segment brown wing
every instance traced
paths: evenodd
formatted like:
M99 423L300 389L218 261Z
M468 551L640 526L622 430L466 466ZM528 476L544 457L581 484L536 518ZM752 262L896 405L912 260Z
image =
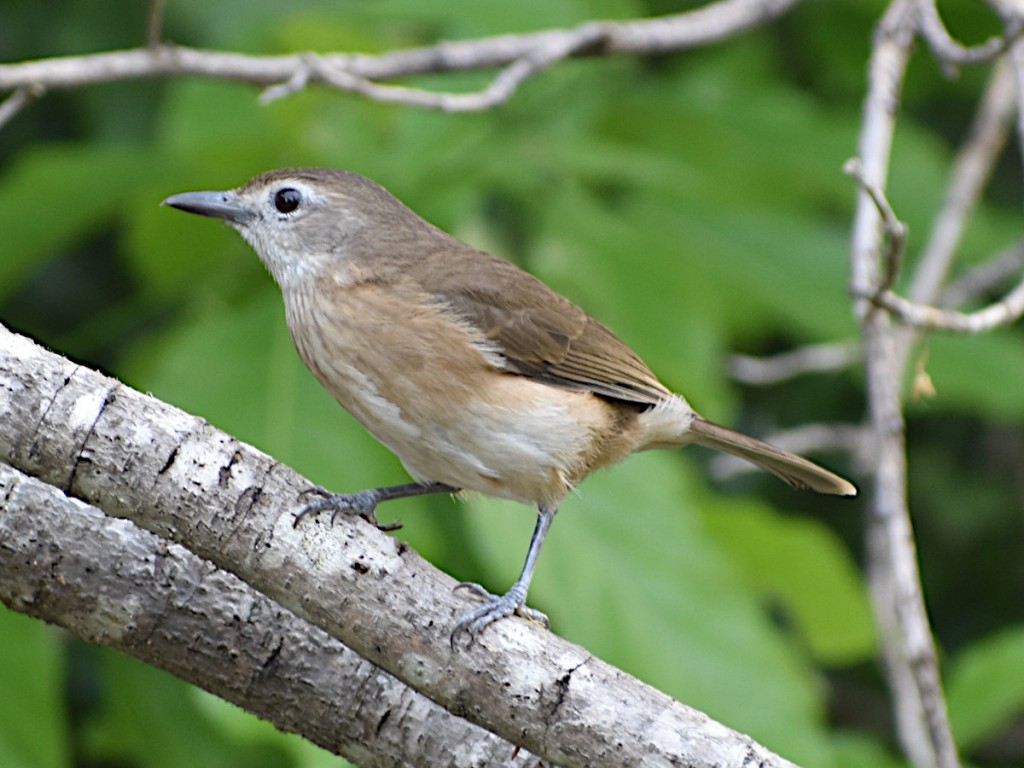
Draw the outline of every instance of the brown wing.
M504 358L507 371L567 388L589 391L608 398L652 406L670 394L641 359L609 330L567 299L513 264L460 244L460 249L446 249L444 261L449 267L444 274L423 270L414 276L424 289L482 331L499 349Z

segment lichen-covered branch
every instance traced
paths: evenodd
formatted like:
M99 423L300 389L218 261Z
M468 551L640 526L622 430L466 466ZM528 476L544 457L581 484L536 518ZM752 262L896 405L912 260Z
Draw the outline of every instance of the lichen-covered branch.
M456 583L401 543L359 519L339 519L333 528L325 521L293 526L293 516L310 484L288 468L195 417L40 348L25 338L0 328L0 461L86 502L110 516L124 518L228 572L454 714L467 719L556 765L579 766L661 764L791 766L752 741L606 664L542 628L518 619L491 626L471 647L451 648L450 629L472 600L452 590Z
M362 658L318 628L289 612L233 575L125 519L114 518L0 462L0 602L15 610L60 626L90 642L115 648L224 698L269 721L282 731L294 732L364 767L404 765L428 767L443 764L533 768L537 758L505 741L449 713Z

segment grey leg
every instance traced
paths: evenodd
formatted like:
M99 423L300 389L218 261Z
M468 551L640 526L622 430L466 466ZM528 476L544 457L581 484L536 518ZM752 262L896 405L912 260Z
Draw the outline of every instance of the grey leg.
M470 583L459 584L457 588L464 588L484 598L484 604L460 618L451 635L451 643L454 648L459 636L466 634L470 643L480 631L501 618L516 614L548 626L548 620L544 613L528 608L525 604L530 582L545 538L557 511L557 507L541 507L538 511L538 517L521 574L514 584L504 595L496 596L491 594L478 584Z
M401 523L382 525L378 523L375 516L375 509L380 502L397 499L432 494L448 494L457 493L460 489L441 483L411 483L400 485L370 489L351 494L333 494L321 488L315 488L305 492L318 494L322 497L308 504L296 513L293 526L297 526L301 519L307 516L330 510L332 525L339 514L358 515L382 530L388 531L400 528Z

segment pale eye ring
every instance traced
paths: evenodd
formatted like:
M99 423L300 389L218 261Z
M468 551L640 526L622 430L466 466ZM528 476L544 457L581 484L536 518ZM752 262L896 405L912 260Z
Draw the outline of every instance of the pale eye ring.
M281 213L285 214L290 213L298 208L302 200L302 195L300 191L294 188L287 187L279 190L274 194L273 202L276 209Z

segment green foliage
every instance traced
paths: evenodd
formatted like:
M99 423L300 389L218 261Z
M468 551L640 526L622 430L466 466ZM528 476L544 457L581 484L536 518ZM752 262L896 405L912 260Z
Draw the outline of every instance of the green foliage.
M65 720L61 689L66 670L57 633L37 622L0 607L0 646L3 650L3 658L0 664L0 750L0 764L14 767L57 768L68 764L69 751L68 726Z
M961 656L951 671L948 689L949 712L957 741L966 749L974 748L1012 723L1024 713L1024 626L1016 625L978 642Z
M229 188L268 168L308 164L344 167L372 176L439 227L521 264L604 320L706 416L762 433L784 418L857 422L863 407L857 372L807 379L757 392L736 387L724 364L731 351L765 353L813 342L854 339L856 328L847 292L849 232L855 188L840 168L856 150L865 61L881 2L804 3L785 20L704 50L653 59L599 58L567 62L528 82L506 107L482 114L444 116L313 89L263 107L250 86L194 80L112 85L47 96L5 128L0 154L0 320L205 418L335 490L404 482L404 471L318 385L291 349L278 293L247 246L228 228L158 207L174 191ZM802 764L820 766L898 765L885 728L840 714L865 699L888 707L874 666L875 640L858 560L862 505L796 494L769 477L712 488L696 451L640 456L588 480L563 507L538 567L530 602L550 614L554 631ZM939 396L910 410L912 482L930 605L949 663L950 710L967 753L1007 730L1022 711L1020 610L1019 494L1005 477L1023 452L1024 366L1018 329L981 337L928 339L926 362ZM67 654L47 628L0 611L0 764L19 766L112 763L131 765L315 765L325 755L153 670L109 652ZM676 4L619 0L532 0L520 3L304 0L248 3L244 14L230 4L183 0L168 5L167 34L183 44L255 52L310 50L384 51L454 39L666 12ZM981 77L969 71L953 86L923 65L913 70L891 175L892 203L911 226L910 265L921 251ZM406 523L399 535L452 575L504 590L518 572L533 523L532 510L491 500L415 499L382 510ZM102 16L80 0L59 13L36 2L8 9L18 49L0 34L0 55L39 56L142 42L141 8ZM1020 212L986 200L968 231L962 270L1018 238ZM491 73L412 78L410 84L455 91L480 88ZM95 676L95 693L74 723L64 713L81 670ZM957 31L983 38L989 22L960 12ZM968 563L955 561L968 540L993 543ZM96 299L67 307L84 273Z

